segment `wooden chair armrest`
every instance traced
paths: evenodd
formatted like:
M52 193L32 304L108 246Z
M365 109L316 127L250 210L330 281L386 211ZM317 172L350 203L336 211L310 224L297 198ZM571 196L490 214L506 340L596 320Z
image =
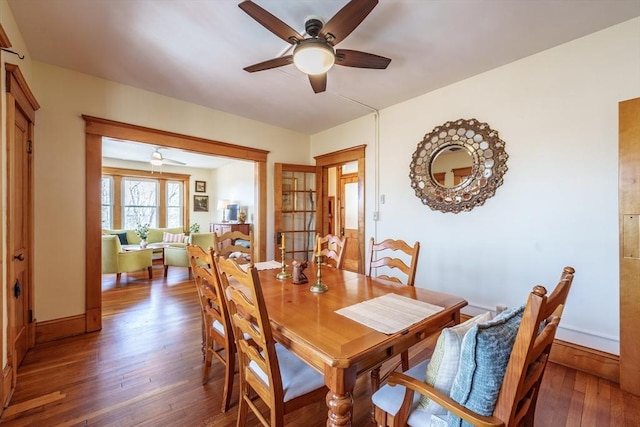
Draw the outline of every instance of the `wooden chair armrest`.
M405 398L400 409L396 415L403 419L405 424L411 410L411 405L413 398L413 393L417 392L427 397L448 411L477 427L504 427L505 425L503 421L493 416L482 416L470 410L456 402L444 393L440 392L431 386L421 381L399 372L392 372L387 381L390 386L400 385L406 388Z

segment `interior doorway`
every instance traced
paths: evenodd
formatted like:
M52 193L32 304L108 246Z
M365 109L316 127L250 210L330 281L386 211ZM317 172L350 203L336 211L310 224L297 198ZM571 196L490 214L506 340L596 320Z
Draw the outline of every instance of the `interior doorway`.
M365 207L364 203L365 177L365 144L348 149L315 157L319 184L322 196L317 214L319 224L323 225L320 233L324 235L329 233L329 224L333 225L334 233L348 238L345 245L344 268L364 274L365 236ZM330 215L333 217L334 221L329 221ZM332 197L336 199L332 204Z
M339 197L337 207L339 211L338 219L339 223L338 234L345 240L343 260L343 268L347 270L356 271L360 271L360 261L359 235L358 237L359 227L358 194L359 190L357 172L353 170L354 164L357 169L357 162L351 162L346 164L336 167L337 178L336 181L339 185L338 190Z
M85 121L86 185L86 225L85 234L86 238L85 275L86 313L85 332L100 330L102 326L101 273L101 208L100 196L101 192L102 137L107 137L124 140L146 143L164 147L173 147L188 151L255 162L255 197L254 240L257 250L256 257L263 260L266 256L266 162L268 151L256 149L184 135L88 116L83 116Z

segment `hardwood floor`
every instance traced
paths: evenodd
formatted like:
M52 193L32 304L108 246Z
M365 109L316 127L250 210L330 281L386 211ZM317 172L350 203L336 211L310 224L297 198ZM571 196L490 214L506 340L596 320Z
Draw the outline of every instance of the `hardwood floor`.
M155 266L153 283L146 281L146 273L123 274L121 285L115 286L115 275L103 275L103 331L44 344L30 350L18 372L18 385L8 407L0 419L2 426L217 426L236 426L237 380L234 389L231 409L223 414L219 412L223 370L214 360L211 371L211 379L207 385L201 385L202 359L199 307L194 288L185 268L170 268L168 278L163 278L162 268ZM640 397L621 392L616 384L551 363L547 369L538 402L536 426L640 426ZM354 426L371 427L368 374L358 380L355 392ZM326 404L322 401L287 416L288 425L309 427L325 425ZM258 426L260 422L251 414L248 426ZM429 348L411 354L428 352Z

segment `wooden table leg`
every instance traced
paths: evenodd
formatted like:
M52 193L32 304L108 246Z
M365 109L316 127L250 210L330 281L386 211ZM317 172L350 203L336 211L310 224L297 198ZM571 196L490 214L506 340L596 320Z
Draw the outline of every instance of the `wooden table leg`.
M328 410L327 427L349 427L352 425L353 403L354 401L352 395L356 380L356 368L352 367L345 369L330 367L325 367L325 383L329 389L326 398L326 402Z

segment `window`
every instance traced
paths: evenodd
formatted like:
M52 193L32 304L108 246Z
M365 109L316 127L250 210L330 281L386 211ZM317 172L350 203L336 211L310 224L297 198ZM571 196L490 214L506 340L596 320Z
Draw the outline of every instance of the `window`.
M177 227L183 224L182 218L183 206L182 183L173 181L167 181L167 227Z
M126 178L122 180L123 190L123 216L124 222L123 224L125 229L134 229L139 224L147 224L152 227L158 227L158 185L157 181Z
M140 170L102 167L102 227L109 229L133 229L139 224L147 224L151 227L180 227L185 228L189 221L188 191L190 179L190 175L165 172L161 174Z
M109 229L113 228L113 178L108 176L103 176L101 183L102 219L102 229Z

